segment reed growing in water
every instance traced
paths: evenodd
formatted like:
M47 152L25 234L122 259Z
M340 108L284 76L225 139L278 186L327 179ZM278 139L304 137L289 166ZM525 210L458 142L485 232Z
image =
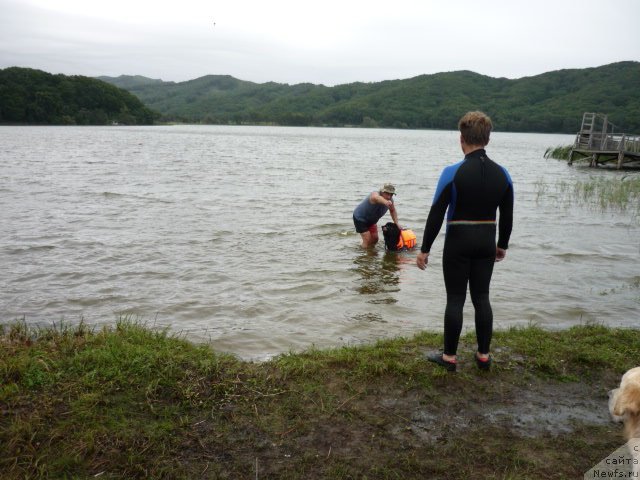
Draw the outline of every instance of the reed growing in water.
M547 148L544 154L544 158L552 158L562 160L568 160L573 145L563 146L551 147Z
M577 180L573 186L563 181L557 187L560 198L573 194L572 200L577 200L582 203L597 206L604 210L610 209L640 214L640 174L632 173L619 176L592 176L587 180ZM552 158L560 160L568 160L573 145L548 147L544 154L544 158ZM538 201L549 192L549 186L540 180L536 184Z
M574 193L577 198L584 202L591 202L595 201L602 209L609 209L611 208L623 211L629 211L632 213L640 213L640 175L636 174L632 175L624 175L620 177L611 178L607 177L592 177L588 180L583 181L581 180L577 181L574 187Z

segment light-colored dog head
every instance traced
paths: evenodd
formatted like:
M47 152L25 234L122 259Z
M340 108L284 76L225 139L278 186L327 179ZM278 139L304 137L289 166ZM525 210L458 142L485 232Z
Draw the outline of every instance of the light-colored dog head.
M609 410L612 417L615 421L623 422L625 427L625 436L627 439L636 438L640 438L640 367L636 367L626 372L621 379L620 387L609 392Z

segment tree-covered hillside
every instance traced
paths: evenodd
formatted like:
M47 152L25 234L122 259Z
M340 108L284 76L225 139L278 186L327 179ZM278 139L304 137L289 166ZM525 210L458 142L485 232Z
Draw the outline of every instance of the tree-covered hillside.
M321 125L337 126L350 125L375 127L455 129L458 118L466 111L478 109L487 112L493 119L497 130L506 131L554 132L575 133L579 128L584 111L606 113L612 122L627 132L640 133L640 62L621 62L596 68L561 70L519 79L494 78L467 71L423 75L405 80L392 80L374 83L353 83L329 87L311 84L290 85L273 83L260 84L239 80L232 77L211 75L180 83L166 82L140 77L101 78L134 93L149 107L161 112L163 120L223 124Z
M116 123L130 125L152 124L158 114L143 105L139 99L126 90L96 79L82 76L53 75L39 70L12 67L0 71L0 124L86 125L103 125Z

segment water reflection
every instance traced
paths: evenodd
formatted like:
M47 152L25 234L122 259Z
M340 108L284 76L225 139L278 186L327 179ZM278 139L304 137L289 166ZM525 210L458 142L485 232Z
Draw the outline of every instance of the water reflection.
M358 286L356 290L359 294L372 296L366 301L369 303L395 303L398 301L393 294L400 291L400 272L404 265L410 260L401 253L382 251L371 249L365 251L361 250L356 256L353 261L355 267L352 269L358 273Z

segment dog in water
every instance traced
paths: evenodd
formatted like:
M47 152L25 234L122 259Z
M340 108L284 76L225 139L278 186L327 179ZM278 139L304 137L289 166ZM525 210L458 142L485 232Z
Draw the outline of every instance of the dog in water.
M387 251L394 252L413 249L416 245L416 237L412 230L406 229L401 230L394 222L389 222L382 226L382 230L385 244L385 248Z
M628 445L633 461L633 471L637 478L640 473L640 367L636 367L627 371L622 377L619 388L614 389L609 392L609 410L613 420L624 424L624 438L629 441Z

